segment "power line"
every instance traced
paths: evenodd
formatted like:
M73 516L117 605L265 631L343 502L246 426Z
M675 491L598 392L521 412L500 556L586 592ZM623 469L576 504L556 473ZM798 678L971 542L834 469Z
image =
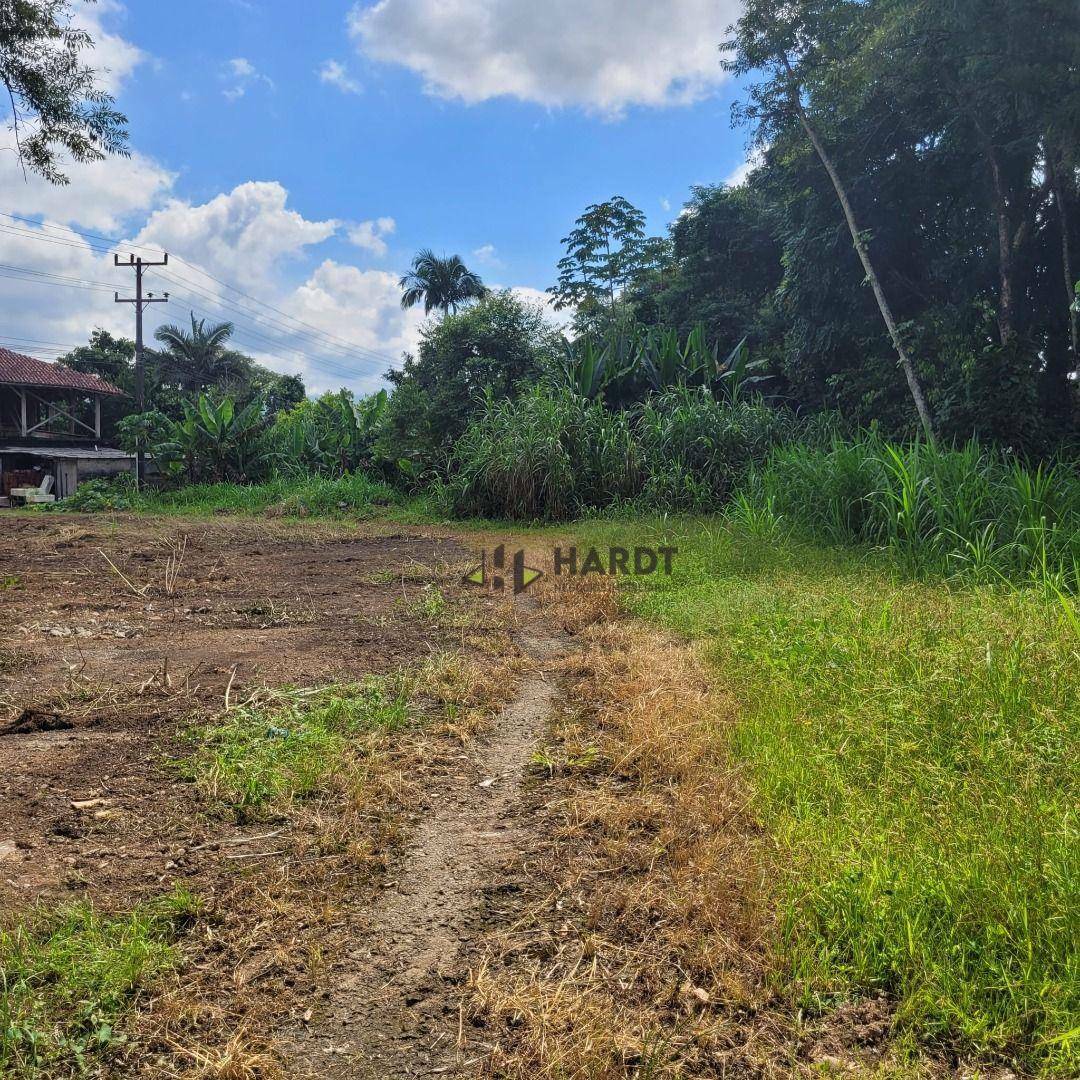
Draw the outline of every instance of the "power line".
M15 280L28 284L73 288L94 291L115 292L114 287L107 283L55 274L26 267L0 263L0 278ZM274 338L248 326L241 325L241 332L260 339L265 344L250 346L233 335L238 344L292 364L297 360L295 356L283 354L278 350L289 347L278 338ZM296 352L308 363L325 369L338 377L353 378L369 378L374 372L361 370L314 355L309 355L305 350L297 348ZM186 295L173 293L175 297L200 316L211 319L216 317Z
M202 289L195 281L174 273L161 275L165 280L181 282L185 284L206 301L220 307L228 313L234 312L273 327L291 336L309 339L312 335L280 321L268 318L241 306L237 303L217 296ZM389 356L363 346L338 345L335 340L328 344L313 342L318 348L329 349L348 355L356 354L358 360L381 364L392 361ZM0 229L42 242L84 250L84 246L79 243L58 238L42 237L33 232L0 223ZM21 268L28 273L43 273L29 268ZM92 249L101 254L107 253L102 249ZM298 325L307 325L297 319ZM196 267L192 267L198 272L205 273Z
M26 342L37 345L54 346L63 349L68 350L79 347L62 343L31 338L21 337L13 335L9 335L0 337L0 341L11 342Z
M335 344L338 351L346 350L372 362L384 363L391 366L398 361L389 354L363 346L321 329L254 296L181 257L174 255L174 260L182 263L198 273L255 304L310 332L306 334L301 331L242 307L237 302L203 293L205 297L227 310L235 309L253 320L258 320L295 335L306 337L313 334ZM0 223L0 228L34 239L77 248L81 246L67 238L35 235L38 230L48 229L70 233L83 237L103 241L112 247L127 247L144 250L154 250L145 245L129 244L91 232L53 225L0 210L0 216L35 225L37 230L23 230ZM173 272L169 276L182 281L193 289L198 288L195 283ZM87 245L100 253L106 252Z
M250 320L258 325L264 325L291 337L311 342L313 347L354 358L359 362L386 366L392 363L386 355L358 346L348 349L336 344L326 344L313 340L310 334L284 323L250 311L235 303L219 297L202 289L188 279L172 273L163 274L163 278L172 284L179 284L185 286L204 301L218 307L228 315L235 314Z

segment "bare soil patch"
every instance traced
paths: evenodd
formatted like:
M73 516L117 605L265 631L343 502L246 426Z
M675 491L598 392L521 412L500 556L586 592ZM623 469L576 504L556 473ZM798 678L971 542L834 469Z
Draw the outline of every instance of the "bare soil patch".
M191 789L168 766L181 719L222 707L227 691L235 703L253 686L318 685L386 672L463 643L464 632L428 616L425 601L440 589L463 609L480 601L457 588L457 566L467 561L467 550L451 539L410 531L234 521L11 517L0 520L0 577L9 583L0 598L0 693L0 809L6 853L0 860L0 903L17 906L28 899L91 890L96 898L153 891L178 870L199 876L190 851L216 829ZM166 570L180 540L184 543L183 563L166 588Z

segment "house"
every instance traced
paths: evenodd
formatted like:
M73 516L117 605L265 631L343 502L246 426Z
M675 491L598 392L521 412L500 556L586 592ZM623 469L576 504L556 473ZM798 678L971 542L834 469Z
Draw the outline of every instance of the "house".
M59 499L71 494L82 480L133 471L135 458L101 443L101 400L110 396L124 396L122 391L101 378L0 348L0 498L6 497L14 487L37 486L47 474L55 477L53 489Z

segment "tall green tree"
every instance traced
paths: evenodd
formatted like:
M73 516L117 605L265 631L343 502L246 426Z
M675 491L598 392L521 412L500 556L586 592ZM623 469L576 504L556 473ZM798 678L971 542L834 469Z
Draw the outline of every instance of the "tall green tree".
M82 59L94 45L89 33L72 25L76 7L70 0L4 0L0 5L0 78L6 91L13 149L24 172L28 169L57 185L69 182L61 167L64 153L77 162L93 162L111 154L127 155L127 118L115 108L114 99L98 86L98 73Z
M405 310L423 303L425 315L438 308L444 315L456 312L461 306L483 297L487 290L479 276L468 268L459 256L438 257L429 249L422 249L414 258L409 272L400 278L399 287L403 290L401 305Z
M725 357L744 336L757 354L764 351L775 328L774 295L782 277L782 247L775 234L776 225L763 191L749 185L737 187L695 186L683 209L670 226L669 252L665 264L658 269L648 268L635 275L627 290L639 322L675 328L683 339L701 324L709 341L717 344Z
M512 397L552 367L562 351L562 337L546 320L541 306L525 303L507 290L491 293L467 309L424 326L417 354L407 356L402 369L387 376L395 387L390 403L386 455L390 460L417 457L425 463L439 459L448 452L450 445L480 411L485 393L500 398Z
M870 253L868 239L861 228L849 191L827 144L827 115L819 121L816 107L818 93L831 82L845 77L859 42L869 33L865 5L846 0L748 0L744 14L736 25L734 38L724 46L734 56L724 65L737 76L759 74L761 81L750 89L750 103L744 114L757 124L756 140L762 145L793 117L800 125L833 186L854 246L902 369L924 432L932 440L934 436L933 422L919 375Z
M587 316L606 306L609 314L615 316L618 293L641 267L644 260L655 260L659 252L654 244L645 249L645 215L621 195L614 195L606 201L589 206L576 221L574 229L560 241L567 251L557 265L559 273L557 283L548 290L558 311L572 306Z

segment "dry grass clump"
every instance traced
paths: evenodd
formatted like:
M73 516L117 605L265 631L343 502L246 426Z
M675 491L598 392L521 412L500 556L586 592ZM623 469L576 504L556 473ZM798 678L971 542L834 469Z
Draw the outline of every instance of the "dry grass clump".
M436 716L433 732L437 734L450 734L464 743L485 727L498 707L512 695L516 681L516 670L520 665L516 658L503 656L497 662L485 661L457 652L442 652L434 654L410 674L411 694L433 706Z
M557 626L565 632L577 635L588 627L613 621L620 613L618 590L614 578L600 575L582 577L547 574L532 593ZM543 561L550 564L550 556Z
M769 908L763 883L769 861L761 835L745 812L744 785L725 756L717 731L731 720L732 704L711 687L693 653L670 637L626 622L597 621L613 609L610 582L598 582L591 588L553 592L561 623L583 628L584 650L567 661L571 701L585 703L562 721L547 757L564 763L556 774L567 787L545 869L552 891L494 944L471 980L473 1015L497 1030L493 1069L498 1075L570 1078L724 1075L725 1070L756 1069L766 1056L757 1044L774 1044L767 1022L753 1026L748 1019L767 998Z

